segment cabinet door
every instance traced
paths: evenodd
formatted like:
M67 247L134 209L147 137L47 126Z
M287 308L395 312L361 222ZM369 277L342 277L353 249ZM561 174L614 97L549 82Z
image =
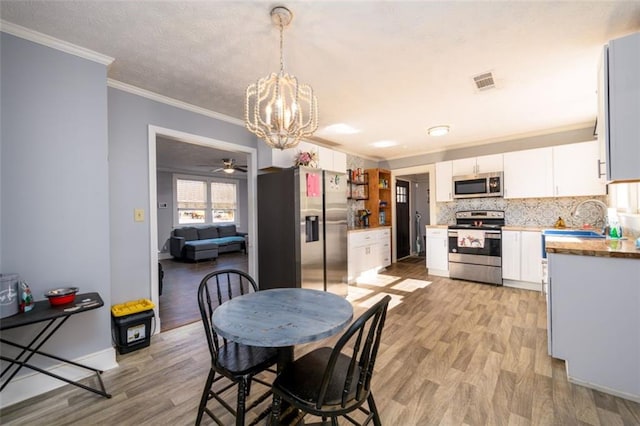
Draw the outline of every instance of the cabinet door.
M502 233L502 275L503 279L520 280L521 278L521 250L520 231L512 231L504 230Z
M608 95L605 99L608 103L608 150L607 167L610 180L635 180L640 179L640 169L638 165L640 161L640 103L640 32L614 40L609 43L608 56Z
M485 173L498 172L503 171L503 154L498 154L494 155L489 155L477 157L476 162L476 167L477 173Z
M472 158L458 159L452 161L452 176L460 176L476 174L477 173L476 168L476 158L474 157Z
M605 186L599 176L599 148L597 141L555 146L553 148L554 196L580 196L601 195L605 195Z
M343 173L346 173L347 169L347 154L342 152L336 151L332 151L333 155L333 166L332 171Z
M427 229L426 246L427 251L426 256L427 268L432 269L446 271L448 270L448 250L447 229Z
M318 168L325 169L325 170L334 171L333 152L331 149L321 146L316 146L315 149L318 154Z
M436 184L436 202L445 202L452 201L452 161L446 161L444 162L439 162L435 164Z
M549 197L553 196L553 162L552 147L510 152L504 154L504 198L526 198Z
M541 250L542 245L540 232L524 231L521 234L521 261L520 270L521 280L536 283L541 283L542 279L542 255Z

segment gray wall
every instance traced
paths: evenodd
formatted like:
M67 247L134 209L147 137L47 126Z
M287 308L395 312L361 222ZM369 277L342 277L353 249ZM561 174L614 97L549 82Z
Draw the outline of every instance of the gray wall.
M81 292L99 292L107 307L73 316L45 347L64 357L74 358L111 348L110 319L111 292L110 279L107 111L106 67L5 33L0 33L0 56L2 129L0 179L1 216L0 271L19 273L30 285L36 300L43 299L43 293L59 286L78 286Z
M256 148L256 138L243 127L157 102L113 88L108 88L109 164L109 180L110 198L109 202L112 293L113 304L141 298L150 298L150 253L149 200L148 140L148 126L152 125ZM133 208L144 208L147 219L143 222L133 222Z
M499 142L449 150L385 161L380 161L377 167L394 170L409 167L436 163L436 162L509 152L522 150L589 141L595 139L593 132L593 126L581 129L566 131Z

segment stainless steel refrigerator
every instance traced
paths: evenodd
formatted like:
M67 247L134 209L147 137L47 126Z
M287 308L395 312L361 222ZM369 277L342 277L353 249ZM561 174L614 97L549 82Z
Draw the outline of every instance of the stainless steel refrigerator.
M348 287L347 280L347 190L345 174L304 167L297 167L258 175L258 284L261 289L292 287L319 289L346 296Z

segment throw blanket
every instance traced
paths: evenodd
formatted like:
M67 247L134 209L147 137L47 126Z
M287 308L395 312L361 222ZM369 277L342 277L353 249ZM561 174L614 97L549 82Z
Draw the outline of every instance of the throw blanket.
M459 230L458 245L460 247L465 247L484 248L485 239L484 236L484 231L480 230Z

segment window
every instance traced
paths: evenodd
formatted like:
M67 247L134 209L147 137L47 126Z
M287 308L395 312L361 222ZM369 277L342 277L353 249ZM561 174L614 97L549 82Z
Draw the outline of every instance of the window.
M615 184L609 184L609 190L613 205L619 213L627 213L634 214L640 212L640 184L636 183L619 183Z
M179 225L190 224L223 223L236 222L238 205L238 190L236 182L201 177L183 176L174 175L174 193L177 219L175 222Z
M179 224L205 223L205 210L207 206L206 182L193 180L188 180L178 179L176 184L178 219Z
M237 201L236 183L211 182L210 185L211 190L212 222L216 223L223 222L235 222Z

